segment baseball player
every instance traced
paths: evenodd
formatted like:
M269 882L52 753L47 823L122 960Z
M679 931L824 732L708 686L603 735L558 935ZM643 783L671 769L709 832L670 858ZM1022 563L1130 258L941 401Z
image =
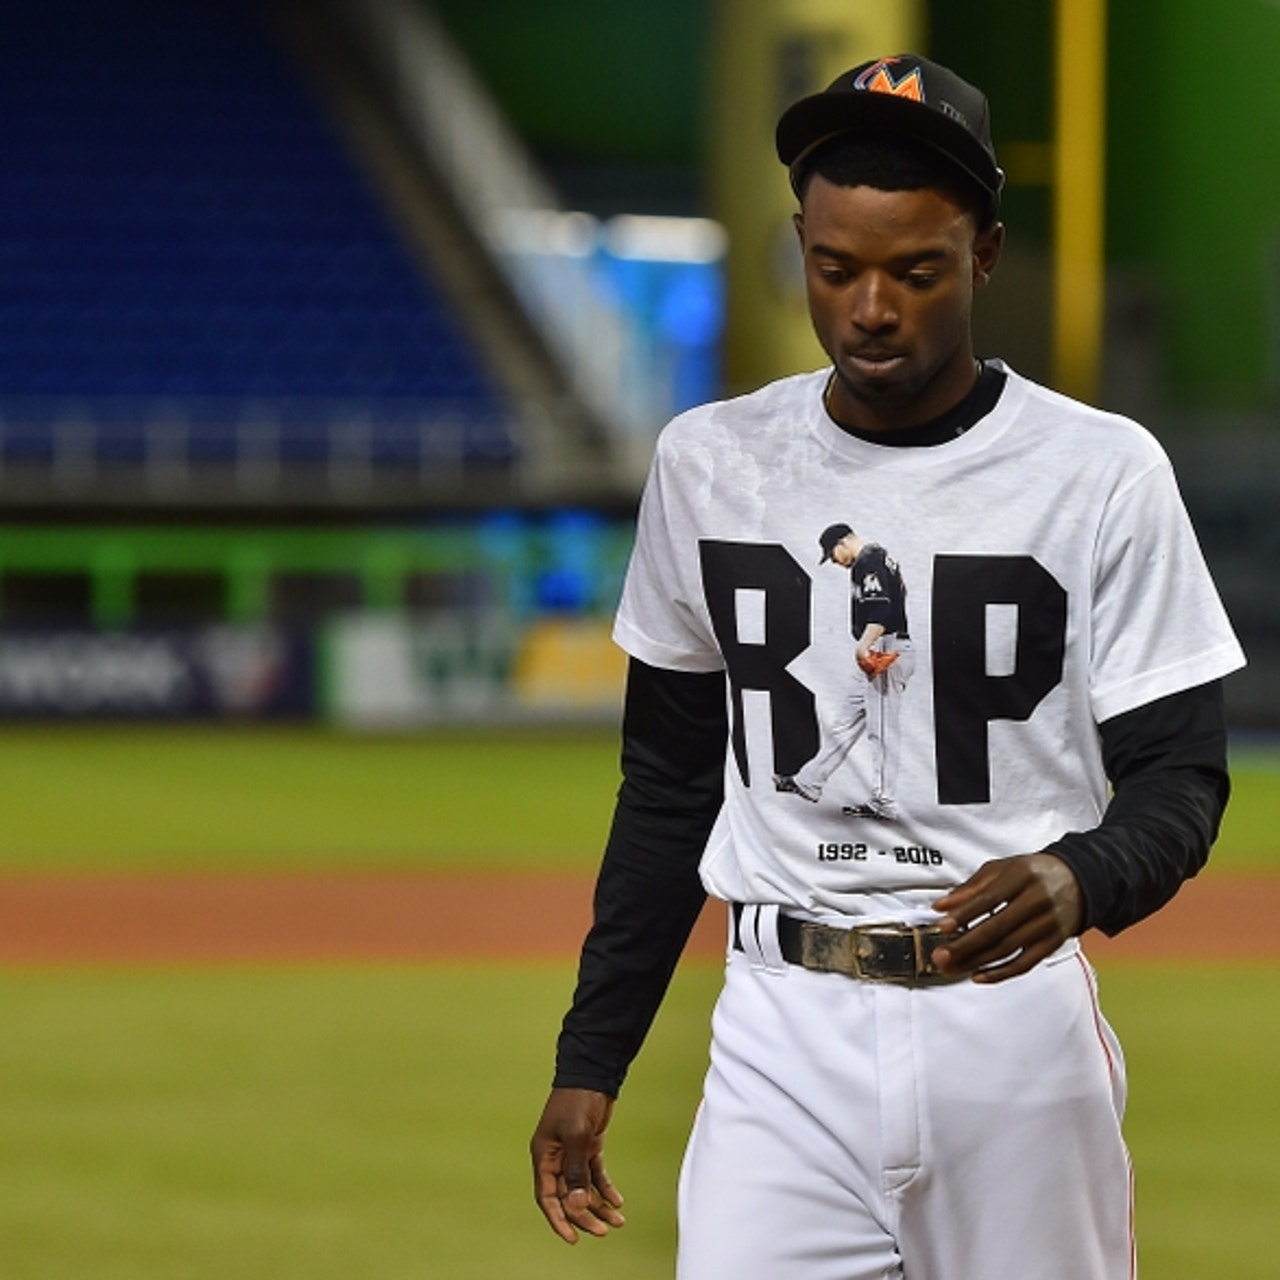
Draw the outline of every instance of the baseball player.
M573 1000L560 1035L553 1086L532 1141L535 1196L552 1229L569 1242L622 1225L621 1195L604 1168L604 1140L612 1109L707 892L730 903L731 935L701 1104L681 1170L679 1280L1132 1280L1130 1167L1121 1129L1126 1077L1078 938L1093 927L1114 934L1161 907L1205 861L1228 796L1222 678L1244 663L1160 447L1140 425L1069 400L972 350L971 308L999 261L1001 182L984 95L944 67L910 54L860 65L782 114L776 142L800 205L796 219L812 321L830 365L679 416L659 437L614 634L630 657L619 794ZM796 776L821 747L818 708L837 699L848 673L849 603L842 583L812 564L813 531L867 510L912 588L911 633L917 672L902 693L895 823L859 822L776 789L773 776Z
M855 662L859 673L848 686L838 714L823 726L823 743L819 751L796 775L774 775L777 790L791 792L814 804L820 800L825 782L846 757L865 729L873 758L871 801L842 807L842 812L849 817L869 817L892 823L898 817L894 796L900 742L898 729L901 700L914 666L906 618L906 590L899 568L882 546L859 537L847 523L829 525L818 538L823 553L820 563L831 562L850 571Z

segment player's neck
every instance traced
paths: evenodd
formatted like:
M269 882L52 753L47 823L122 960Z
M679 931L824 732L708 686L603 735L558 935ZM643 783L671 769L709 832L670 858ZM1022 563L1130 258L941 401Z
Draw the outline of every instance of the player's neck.
M870 430L843 422L831 411L833 375L824 388L824 405L833 422L848 434L868 442L898 447L925 447L945 443L963 434L989 414L998 401L1007 381L1007 374L996 365L978 361L976 378L968 392L944 412L914 426Z
M884 388L878 393L861 390L840 376L838 368L828 381L824 393L824 407L833 421L844 429L873 435L915 428L940 416L964 399L976 383L982 366L967 346L935 372L927 383L910 388L904 386Z

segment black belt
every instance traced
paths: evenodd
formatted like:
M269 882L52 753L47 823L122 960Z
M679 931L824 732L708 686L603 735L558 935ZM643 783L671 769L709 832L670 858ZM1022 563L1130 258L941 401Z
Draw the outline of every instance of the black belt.
M960 936L956 932L944 933L935 927L888 923L843 928L805 921L778 913L776 924L780 953L787 962L815 971L840 973L854 978L913 986L943 984L959 980L940 973L933 960L933 950ZM744 906L734 903L734 949L744 950L740 935Z

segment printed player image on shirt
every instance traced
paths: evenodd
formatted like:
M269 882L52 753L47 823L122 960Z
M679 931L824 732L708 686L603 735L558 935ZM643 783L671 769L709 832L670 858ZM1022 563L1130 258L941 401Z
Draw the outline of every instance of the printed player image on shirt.
M775 774L775 787L817 804L828 781L864 734L871 754L869 801L842 805L846 817L869 817L892 823L898 818L895 790L901 741L899 727L902 699L914 668L906 611L906 587L897 564L881 546L860 536L846 523L836 523L824 529L818 540L822 550L821 561L849 571L851 598L851 625L855 647L844 694L832 708L818 707L821 748L796 774ZM837 846L832 855L838 859L843 848Z
M1072 402L1000 365L1005 384L995 407L962 436L925 449L890 449L841 431L821 407L826 370L781 380L752 394L691 410L668 425L658 443L614 632L622 649L651 666L690 672L726 671L731 715L725 798L701 865L707 891L735 903L772 903L812 919L903 917L995 858L1044 848L1065 833L1096 827L1109 796L1096 725L1114 716L1227 674L1243 662L1160 445L1137 423Z

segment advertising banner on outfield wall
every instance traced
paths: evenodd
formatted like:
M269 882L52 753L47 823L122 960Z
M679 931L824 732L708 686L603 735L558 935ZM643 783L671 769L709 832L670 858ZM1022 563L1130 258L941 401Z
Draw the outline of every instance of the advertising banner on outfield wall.
M617 717L621 709L626 659L611 641L609 620L593 616L553 615L519 622L500 611L470 615L450 612L402 616L348 615L335 620L328 629L324 646L325 704L330 718L352 727L408 727L469 721L574 720L590 721Z
M7 630L0 632L0 718L66 718L143 719L304 717L315 713L313 645L310 638L271 627L220 625L188 630L161 631Z

